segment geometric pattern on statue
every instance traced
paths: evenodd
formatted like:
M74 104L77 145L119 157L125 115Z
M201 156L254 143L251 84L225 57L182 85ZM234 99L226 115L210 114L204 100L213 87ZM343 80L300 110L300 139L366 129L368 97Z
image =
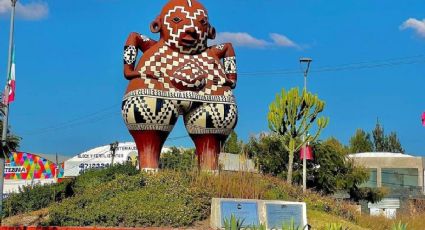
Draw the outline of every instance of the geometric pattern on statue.
M174 92L178 90L178 88L172 86L176 81L176 73L179 74L180 70L188 64L197 66L191 71L196 70L204 75L200 75L207 84L207 85L194 94L191 90L191 95L196 94L200 99L204 95L224 95L229 98L228 101L232 101L232 90L228 87L222 87L225 82L225 73L223 64L216 61L213 57L209 56L207 51L197 55L191 55L181 54L172 50L168 46L163 46L148 59L143 64L139 72L142 76L146 76L146 73L152 73L159 78L158 79L154 79L147 77L144 78L145 87L151 89L158 89L164 91ZM189 83L181 79L182 84ZM193 76L199 73L192 73Z
M140 97L130 97L123 102L122 113L129 130L154 130L170 132L178 119L179 114L184 114L185 125L190 134L216 134L229 135L237 123L237 108L235 104L230 104L193 102L178 100L172 100L160 98L156 98L139 96Z
M236 105L232 104L219 104L203 103L203 104L191 110L192 111L185 116L185 124L187 129L190 134L216 134L229 135L235 126L237 122L237 109Z

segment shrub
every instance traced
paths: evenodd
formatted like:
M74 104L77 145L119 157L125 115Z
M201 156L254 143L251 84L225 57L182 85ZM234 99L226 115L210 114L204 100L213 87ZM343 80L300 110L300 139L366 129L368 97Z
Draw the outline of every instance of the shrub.
M89 188L93 188L105 182L111 181L120 175L134 175L138 173L135 167L130 164L117 164L112 167L101 170L91 170L78 177L75 180L71 179L67 179L60 183L55 184L43 185L36 184L36 185L21 187L19 193L13 194L5 200L4 212L3 216L7 217L41 209L47 207L52 203L61 201L66 198L73 196L76 191L82 192Z
M102 169L92 169L84 173L76 178L73 187L74 190L78 193L90 188L94 188L103 184L103 183L111 181L115 179L120 175L130 176L138 174L139 171L130 163L125 163L123 164L115 164L114 166Z
M68 199L61 203L50 208L50 225L71 226L116 226L135 227L158 226L187 226L196 221L206 219L209 214L210 197L201 189L191 187L188 178L183 174L172 172L164 172L157 174L141 174L133 176L125 176L119 177L94 189L85 190L83 194Z
M19 189L19 193L14 193L9 196L4 202L3 217L13 216L31 211L39 210L48 206L52 203L56 201L60 201L65 198L71 196L70 188L72 184L72 180L66 180L62 182L57 184L40 185L40 184L25 186Z

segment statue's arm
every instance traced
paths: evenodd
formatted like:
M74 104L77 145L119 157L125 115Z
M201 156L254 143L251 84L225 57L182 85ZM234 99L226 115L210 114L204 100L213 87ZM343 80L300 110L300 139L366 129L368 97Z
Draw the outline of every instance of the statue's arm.
M124 62L124 75L126 79L130 80L136 78L141 77L141 74L137 71L135 71L135 67L138 51L140 49L143 53L158 42L138 33L134 32L132 32L128 37L124 47L124 54L123 58Z
M218 45L214 47L215 50L218 58L223 60L224 69L226 76L226 85L230 86L233 90L236 86L237 82L237 72L236 57L234 49L231 43L223 43L225 44Z

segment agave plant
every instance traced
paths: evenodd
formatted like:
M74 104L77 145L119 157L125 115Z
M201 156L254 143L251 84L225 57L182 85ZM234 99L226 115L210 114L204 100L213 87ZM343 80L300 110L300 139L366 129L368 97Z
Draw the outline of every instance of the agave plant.
M305 229L298 225L296 225L294 220L293 217L289 223L283 223L282 226L282 230L301 230Z
M393 224L392 229L393 230L407 230L407 224L403 223L401 221L396 224Z
M331 225L330 223L327 229L328 230L349 230L349 228L345 228L340 224L336 223L332 223Z
M236 218L236 217L233 213L230 218L230 219L225 218L224 221L224 226L225 230L238 230L242 229L242 224L243 226L244 219L240 220L242 219Z
M265 225L263 224L258 225L260 226L253 226L247 229L254 230L267 230Z

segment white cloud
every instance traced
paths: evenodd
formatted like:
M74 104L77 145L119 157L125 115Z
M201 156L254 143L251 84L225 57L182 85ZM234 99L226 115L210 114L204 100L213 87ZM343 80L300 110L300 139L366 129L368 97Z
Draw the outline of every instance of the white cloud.
M297 47L299 46L287 37L284 35L279 34L275 33L271 33L270 36L270 37L277 46L288 47Z
M243 32L232 33L230 32L222 32L217 34L217 37L215 41L216 43L220 43L229 42L236 46L249 47L255 47L260 48L264 47L268 45L268 42L264 40L258 39L254 37L247 33Z
M400 27L402 30L410 28L414 30L418 35L424 38L425 38L425 19L419 20L418 20L414 18L410 18L404 22Z
M39 1L27 3L28 4L22 4L22 3L18 1L16 5L16 13L17 17L18 17L29 20L36 20L44 18L47 16L49 11L47 3ZM11 7L11 1L9 0L0 0L0 15L7 15L7 17L10 13Z
M271 41L269 41L262 39L256 38L248 33L244 32L222 32L217 34L217 38L212 43L217 44L228 42L232 43L234 46L243 47L258 48L275 47L273 46L285 47L300 48L297 44L284 35L280 34L274 33L269 34Z

